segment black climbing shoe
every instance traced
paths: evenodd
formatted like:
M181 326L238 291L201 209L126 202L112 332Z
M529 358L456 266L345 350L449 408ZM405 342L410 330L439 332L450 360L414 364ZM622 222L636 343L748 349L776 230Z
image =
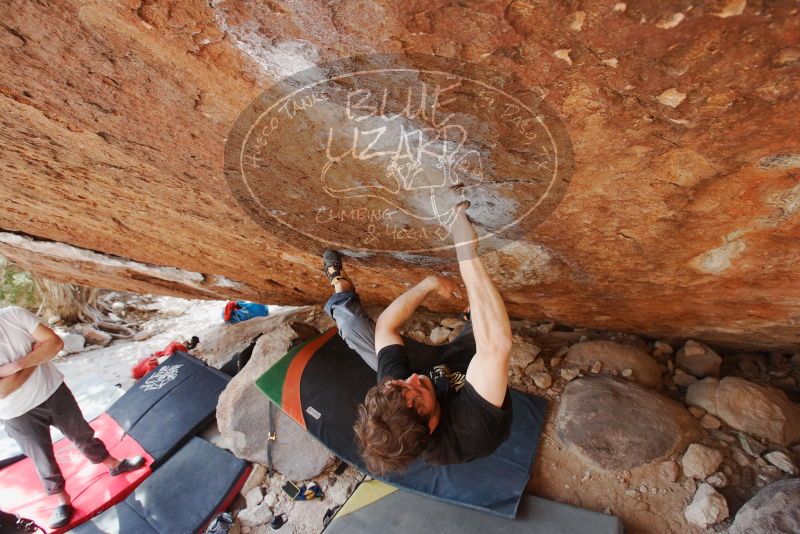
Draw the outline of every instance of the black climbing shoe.
M128 472L133 471L139 468L143 465L145 461L143 457L139 456L136 456L131 458L127 458L120 461L117 467L110 469L109 472L112 476L117 476L124 473Z
M53 529L64 527L69 523L75 509L70 504L61 504L55 509L48 522L48 528Z
M346 279L346 277L343 273L343 268L341 255L334 250L328 249L323 254L323 269L329 282L332 286L338 280Z

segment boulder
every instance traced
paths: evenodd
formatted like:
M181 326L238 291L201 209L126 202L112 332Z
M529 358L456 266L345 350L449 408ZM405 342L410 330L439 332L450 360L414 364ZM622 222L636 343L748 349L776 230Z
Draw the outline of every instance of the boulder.
M664 458L683 449L687 444L700 438L703 432L699 424L681 404L641 385L604 376L589 376L572 381L565 387L556 417L556 433L559 440L591 464L604 469L616 470L629 469Z
M452 331L448 328L441 326L433 328L429 336L432 344L435 345L439 345L447 342L450 335Z
M255 346L249 362L231 381L220 396L217 408L218 425L228 448L238 457L263 465L268 464L267 449L269 430L269 402L266 396L254 386L254 382L276 361L285 355L297 334L290 324L296 321L313 320L315 316L310 316L306 308L289 313L277 313L260 322L261 336ZM322 472L333 459L328 450L278 408L274 406L275 431L277 439L273 444L272 457L275 470L294 480L310 479Z
M678 352L676 356L676 363L683 368L696 377L719 376L720 366L722 362L722 358L715 352L704 344L689 339L685 344Z
M536 386L541 389L546 389L552 386L552 378L550 374L546 372L540 371L542 372L535 372L532 376L534 382Z
M539 347L528 342L520 336L515 334L513 337L512 347L510 357L512 365L517 365L524 369L534 361L542 350Z
M793 478L773 482L762 489L751 499L742 506L737 513L728 534L795 534L800 532L800 479Z
M687 373L681 369L677 368L679 369L675 369L672 379L675 385L682 387L686 387L690 386L698 381L697 377Z
M692 443L688 448L682 458L681 463L683 468L684 474L688 477L702 480L716 472L725 457L721 451L696 443Z
M113 339L111 335L106 332L97 329L90 325L84 324L78 324L73 327L74 332L81 335L85 338L85 342L90 345L94 345L104 347L110 344Z
M705 483L701 483L698 488L691 503L687 507L684 512L684 517L690 522L704 528L710 525L715 524L726 519L729 515L728 507L725 498L710 485Z
M250 489L244 496L247 508L254 507L258 505L263 501L264 497L264 491L261 486L257 486Z
M264 525L271 522L273 518L273 513L270 507L266 503L262 502L261 504L243 509L239 513L237 517L242 527L254 527L260 525Z
M655 388L660 385L661 371L659 364L644 350L638 346L626 345L610 341L600 340L593 340L572 345L566 355L566 363L580 368L583 367L590 368L597 362L601 362L603 374L612 374L613 369L620 373L630 368L632 378L637 382L648 387Z
M82 351L85 345L85 339L82 335L75 333L65 333L60 335L63 342L63 348L62 350L69 354L76 353Z
M798 475L798 468L792 459L785 453L781 451L771 451L763 456L766 461L790 475Z
M786 394L776 388L759 385L739 377L726 377L720 381L713 378L707 378L696 383L688 388L686 398L687 404L701 407L733 428L761 437L782 445L787 446L800 440L800 407L789 400Z

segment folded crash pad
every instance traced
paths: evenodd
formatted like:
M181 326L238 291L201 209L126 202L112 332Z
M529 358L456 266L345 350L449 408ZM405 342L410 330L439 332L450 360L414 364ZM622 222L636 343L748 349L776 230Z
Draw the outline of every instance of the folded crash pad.
M108 414L153 457L155 468L190 438L214 419L218 397L230 380L229 376L206 365L201 361L184 352L177 352L143 377L107 410Z
M76 510L69 525L50 532L64 532L118 502L151 473L152 457L130 436L126 435L118 423L106 414L101 414L90 423L97 437L102 440L113 456L122 458L140 455L147 459L144 467L112 478L103 464L91 464L68 439L61 439L54 444L55 455L66 481L66 490L71 496ZM37 475L32 461L26 458L0 470L0 508L32 520L42 526L46 525L51 514L58 504L55 498L46 494Z
M378 532L385 534L403 534L415 532L458 532L462 534L482 534L489 533L520 534L623 534L622 522L616 517L528 495L522 498L517 515L514 520L489 515L424 498L392 487L376 480L360 484L326 529L324 534L371 534Z
M75 528L72 532L80 534L119 533L154 534L169 534L200 532L216 514L226 509L241 489L250 471L248 463L200 438L194 437L164 463L123 501L91 520Z
M357 415L357 407L363 400L368 389L376 384L376 374L340 337L334 328L319 336L296 347L265 372L256 382L257 387L299 424L317 438L340 458L364 471L364 463L357 449L353 428ZM420 460L414 463L404 472L377 477L396 486L438 499L507 517L513 518L531 471L545 414L546 400L512 390L513 418L510 436L492 455L468 463L434 467Z

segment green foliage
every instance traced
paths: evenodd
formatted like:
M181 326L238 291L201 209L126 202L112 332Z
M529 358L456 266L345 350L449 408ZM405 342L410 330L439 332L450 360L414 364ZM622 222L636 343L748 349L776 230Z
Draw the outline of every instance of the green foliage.
M0 306L15 305L34 310L38 308L41 300L37 292L33 281L29 273L18 268L8 261L4 257L0 256Z

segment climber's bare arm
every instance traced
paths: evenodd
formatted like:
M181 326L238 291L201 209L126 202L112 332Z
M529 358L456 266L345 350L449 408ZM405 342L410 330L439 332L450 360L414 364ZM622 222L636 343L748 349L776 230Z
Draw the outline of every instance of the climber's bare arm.
M21 385L25 383L35 369L34 367L24 369L9 376L0 379L0 399L6 398L9 395L18 389Z
M445 298L455 297L459 299L461 295L457 284L448 278L438 276L429 276L394 300L379 316L376 323L375 336L376 354L385 347L394 344L405 345L399 333L400 329L411 316L419 305L433 292Z
M462 278L466 287L471 313L471 318L476 345L476 353L467 370L466 379L482 397L496 406L500 407L504 401L507 389L509 363L512 339L510 323L504 303L477 254L477 234L462 208L453 227L453 234Z

